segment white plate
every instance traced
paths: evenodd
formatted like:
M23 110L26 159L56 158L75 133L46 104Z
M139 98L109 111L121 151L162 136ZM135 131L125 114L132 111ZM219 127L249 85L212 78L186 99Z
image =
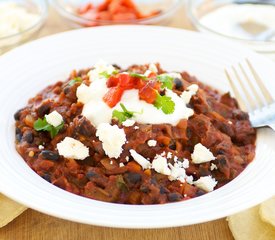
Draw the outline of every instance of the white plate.
M223 91L229 90L223 71L224 67L237 63L247 57L251 60L259 73L265 80L271 92L275 93L275 64L268 60L254 53L239 46L226 41L216 40L204 35L177 29L143 26L116 26L84 29L54 35L25 45L10 52L0 58L1 93L0 124L0 191L17 201L29 207L48 214L62 218L84 223L105 226L131 228L155 228L188 225L208 221L226 216L252 206L275 194L275 137L273 131L266 129L258 132L256 158L239 177L220 189L200 197L183 202L150 206L140 206L113 204L92 200L69 193L50 184L34 173L17 153L14 146L14 124L13 115L16 110L26 105L27 100L49 84L66 78L72 69L79 69L91 66L100 58L104 59L109 62L125 66L136 63L160 62L165 69L172 70L187 70L198 77L203 81Z

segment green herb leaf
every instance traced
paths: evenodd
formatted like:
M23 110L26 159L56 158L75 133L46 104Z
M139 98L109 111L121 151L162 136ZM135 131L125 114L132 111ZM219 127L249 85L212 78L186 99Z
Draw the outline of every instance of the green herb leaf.
M63 127L64 126L64 122L62 122L59 126L55 127L50 124L47 122L45 116L44 119L39 118L39 119L34 122L34 129L37 131L48 131L50 134L51 138L54 138Z
M116 74L120 72L117 70L115 70L110 74L106 71L99 73L99 75L107 79L111 77L111 76Z
M120 103L120 105L123 111L114 110L112 114L112 118L115 118L121 123L127 120L128 119L132 118L136 112L134 112L127 110L124 104Z
M144 80L148 79L147 78L145 75L137 73L130 73L128 74L132 77L140 78Z
M166 74L162 74L162 75L157 76L158 82L159 80L162 84L162 86L160 87L164 88L171 89L173 88L173 84L174 78Z
M128 192L129 190L128 186L127 185L124 180L122 175L118 175L116 181L117 187L123 192Z
M84 80L80 77L77 77L73 79L68 83L68 85L73 86L74 84L78 82L82 82Z
M172 114L175 110L175 103L172 101L171 97L166 96L162 96L158 93L157 92L157 97L154 103L154 106L159 109L160 109L166 114Z

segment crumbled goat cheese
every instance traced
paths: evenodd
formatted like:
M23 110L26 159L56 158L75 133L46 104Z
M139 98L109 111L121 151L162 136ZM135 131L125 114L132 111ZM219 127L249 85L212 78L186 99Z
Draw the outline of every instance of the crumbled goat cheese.
M122 152L123 151L122 146L125 144L126 140L126 136L124 130L119 128L117 125L113 125L113 126L108 123L101 123L100 125L99 123L96 133L96 135L102 143L103 148L106 154L107 155L111 158L118 158Z
M167 159L171 159L172 158L172 154L173 153L169 152L167 154Z
M124 163L119 163L119 167L124 167L125 166Z
M148 140L148 142L147 143L149 147L155 147L157 145L157 141L155 140Z
M217 181L211 176L203 176L205 177L200 177L198 180L194 182L194 186L195 185L199 188L207 192L209 192L213 191L215 186L217 185Z
M213 163L211 163L210 170L212 171L216 169L218 169L217 165L216 165Z
M158 155L157 154L152 163L152 168L157 172L165 175L169 175L171 174L171 170L169 168L167 164L167 159L165 157Z
M188 104L190 101L192 97L193 96L197 93L198 89L198 85L197 84L193 84L188 87L186 88L188 89L181 94L181 98L183 99L186 104Z
M170 181L179 180L182 182L185 182L186 174L186 172L184 168L180 168L177 164L174 164L174 166L170 163L168 163L168 165L170 168L171 169L171 173L168 177Z
M64 140L57 144L57 148L60 155L64 156L66 158L71 158L77 160L83 160L89 156L89 148L87 147L81 142L75 139L70 137L66 137Z
M61 123L62 125L63 119L62 115L57 112L58 111L54 111L52 112L51 113L47 115L46 113L45 117L47 122L51 125L55 127L59 126Z
M211 151L204 146L200 143L199 143L195 145L193 153L192 152L191 156L193 163L198 164L206 162L208 162L215 159L215 158Z
M130 153L133 158L138 164L142 166L143 169L147 169L151 167L151 165L150 161L149 161L141 155L136 152L136 151L132 149L131 148Z

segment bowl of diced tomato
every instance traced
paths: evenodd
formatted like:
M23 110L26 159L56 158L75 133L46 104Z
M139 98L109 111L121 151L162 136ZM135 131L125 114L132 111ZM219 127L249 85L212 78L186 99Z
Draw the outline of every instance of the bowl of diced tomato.
M177 11L182 4L183 0L52 0L52 4L59 14L63 16L69 23L75 27L87 27L118 24L139 24L162 25L168 24L172 17Z

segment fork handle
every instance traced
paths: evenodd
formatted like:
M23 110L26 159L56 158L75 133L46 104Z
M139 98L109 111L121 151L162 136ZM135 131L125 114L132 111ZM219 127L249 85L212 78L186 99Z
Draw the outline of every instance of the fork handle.
M275 131L275 123L271 124L267 125Z

